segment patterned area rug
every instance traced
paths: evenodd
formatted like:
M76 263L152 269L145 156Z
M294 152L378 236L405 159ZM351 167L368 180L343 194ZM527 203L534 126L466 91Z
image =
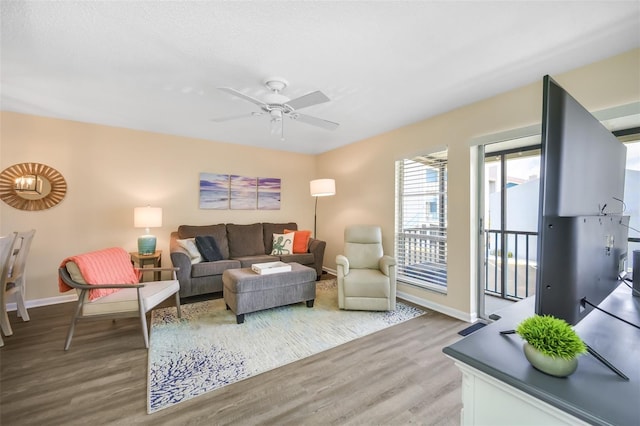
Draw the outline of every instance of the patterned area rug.
M342 311L338 309L336 279L318 282L314 308L308 308L302 303L262 311L245 315L245 322L240 325L236 324L235 314L225 309L224 301L219 299L195 303L182 306L182 319L177 318L175 308L158 309L152 312L150 346L148 358L148 413L151 413L243 379L273 369L424 314L423 310L398 302L396 310L389 312Z

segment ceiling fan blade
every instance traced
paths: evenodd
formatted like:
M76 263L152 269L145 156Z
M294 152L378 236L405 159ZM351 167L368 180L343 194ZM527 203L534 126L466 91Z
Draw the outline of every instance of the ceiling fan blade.
M305 108L314 105L330 101L330 100L325 94L320 91L316 91L310 93L286 102L286 105L290 106L294 110Z
M259 116L263 114L262 112L254 112L250 113L245 113L243 114L224 117L210 119L210 121L217 122L222 122L232 120L249 117L255 116Z
M253 103L261 107L265 105L265 103L257 99L247 95L239 91L232 88L224 87L220 87L219 90L223 91L232 95L248 101Z
M340 124L333 122L315 117L299 113L295 113L290 116L292 119L323 128L329 130L335 130Z

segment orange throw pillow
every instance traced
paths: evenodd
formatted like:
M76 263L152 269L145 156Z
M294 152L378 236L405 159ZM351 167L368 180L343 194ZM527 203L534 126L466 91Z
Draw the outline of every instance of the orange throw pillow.
M308 245L311 233L311 231L306 230L298 231L284 229L284 233L294 233L293 252L294 254L307 253L308 251Z

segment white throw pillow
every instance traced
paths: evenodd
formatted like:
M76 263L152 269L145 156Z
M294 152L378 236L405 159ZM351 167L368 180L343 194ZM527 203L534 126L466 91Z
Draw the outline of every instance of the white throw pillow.
M293 245L294 233L290 233L286 234L273 234L273 247L271 255L285 255L293 253Z
M176 241L180 247L186 250L190 257L191 264L201 263L202 259L201 255L195 243L195 238L191 238L189 239L177 239Z

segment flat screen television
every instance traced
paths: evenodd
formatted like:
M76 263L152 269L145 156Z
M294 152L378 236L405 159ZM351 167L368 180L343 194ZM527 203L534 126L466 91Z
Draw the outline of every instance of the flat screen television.
M626 147L594 117L550 77L545 75L543 82L543 109L542 120L540 206L538 226L538 270L536 278L536 295L535 312L540 315L552 315L573 324L577 323L612 292L620 283L618 276L625 269L629 216L622 216L626 154Z

